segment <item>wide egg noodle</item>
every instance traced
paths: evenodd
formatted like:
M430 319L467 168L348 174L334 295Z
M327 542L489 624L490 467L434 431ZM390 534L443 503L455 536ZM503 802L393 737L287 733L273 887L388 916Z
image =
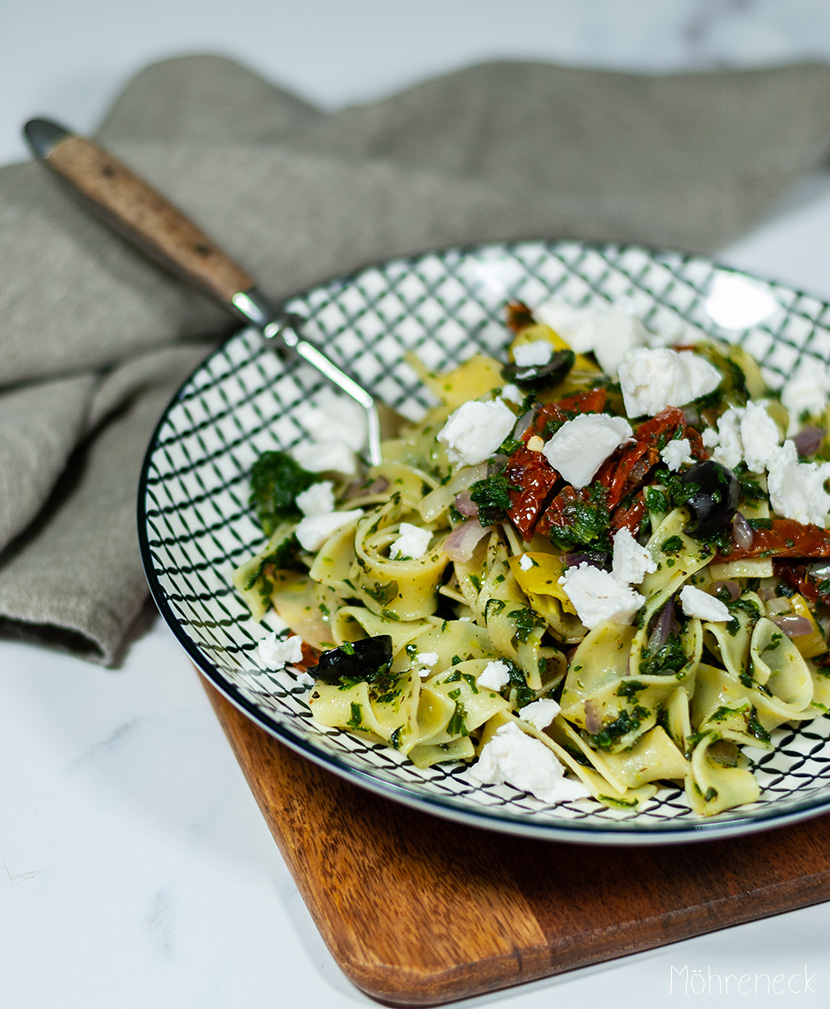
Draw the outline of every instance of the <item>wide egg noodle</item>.
M691 809L704 816L757 800L759 790L744 750L769 749L774 727L813 718L830 707L830 676L826 674L824 633L803 597L791 596L792 613L810 619L814 630L791 641L769 618L763 599L777 588L772 557L712 563L715 548L689 535L690 511L668 505L675 492L654 483L655 494L645 493L647 550L658 566L636 587L645 599L632 627L605 622L588 631L560 583L567 560L544 536L525 541L508 520L489 526L468 560L452 560L442 548L463 517L458 496L494 473L493 461L453 467L438 434L452 411L471 400L493 400L504 383L499 362L478 354L440 376L412 363L439 404L384 447L384 463L369 470L364 484L347 486L338 506L364 509L363 517L336 531L313 557L300 555L310 572L274 571L267 559L296 527L280 527L265 548L238 569L233 581L258 620L271 602L293 631L320 651L362 638L388 634L393 644L390 669L333 685L317 682L311 695L312 712L318 723L393 747L419 767L452 760L473 760L499 725L512 721L549 747L602 804L621 810L640 809L662 781L684 786ZM677 595L687 583L714 593L717 582L738 581L742 591L726 622L707 622L683 613ZM595 385L596 364L579 354L574 368L562 384L539 393L546 403ZM430 531L430 545L422 558L389 557L404 522ZM561 714L542 732L521 718L522 706L537 697L561 695ZM507 663L510 680L500 691L482 687L477 680L492 661ZM525 326L512 345L548 339L559 350L568 346L547 326ZM772 517L765 497L740 504L745 518L762 521ZM744 403L730 372L726 402ZM609 390L608 411L619 410L619 393ZM711 346L705 353L734 360L731 352ZM754 479L761 493L767 488L763 474Z
M399 620L411 620L425 617L435 613L438 587L448 562L447 556L435 544L422 558L394 559L388 556L390 546L398 537L400 523L414 518L406 509L400 494L396 491L388 502L357 520L354 539L355 559L348 582L359 600L376 614L390 613Z

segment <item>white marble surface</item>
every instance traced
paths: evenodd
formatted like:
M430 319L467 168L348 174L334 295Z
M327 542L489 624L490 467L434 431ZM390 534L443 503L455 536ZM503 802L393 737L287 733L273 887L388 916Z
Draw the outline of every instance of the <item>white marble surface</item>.
M107 671L36 648L0 640L0 1004L12 1009L133 1007L238 1009L301 1003L310 1009L373 1005L343 977L320 939L266 828L189 663L168 631L158 622L133 645L121 670ZM231 8L217 1L149 0L128 6L95 0L35 0L0 8L0 162L25 158L18 127L31 114L49 114L89 130L119 87L145 62L181 52L216 51L240 57L268 75L329 107L376 97L435 72L496 56L540 58L586 65L662 69L741 65L830 56L830 6L823 0L713 0L556 2L552 0L422 0L416 5L377 0L278 2L239 0ZM645 1009L688 1001L789 1006L830 1004L830 971L826 959L830 904L823 904L464 1003L526 1009L613 999L616 1006ZM830 298L830 176L808 179L764 225L719 257ZM717 994L717 977L781 973L783 992L761 997ZM685 995L680 970L694 983Z

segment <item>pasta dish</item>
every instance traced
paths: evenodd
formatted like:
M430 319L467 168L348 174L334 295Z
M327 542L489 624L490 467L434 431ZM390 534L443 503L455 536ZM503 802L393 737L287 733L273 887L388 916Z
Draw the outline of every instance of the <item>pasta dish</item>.
M383 464L350 474L348 463L306 451L264 453L253 466L250 495L268 544L234 573L234 582L258 621L268 612L274 632L258 646L265 666L287 668L308 684L310 712L317 723L393 748L421 768L448 761L468 763L471 783L514 786L546 805L583 800L636 811L664 784L681 786L693 811L709 816L761 797L751 763L772 746L776 727L822 716L830 704L830 532L824 528L830 506L827 380L803 370L775 393L743 349L688 331L667 341L618 308L588 309L551 301L531 309L517 301L506 306L510 343L503 362L479 353L448 373L431 373L413 358L410 363L434 399L435 407L383 445Z

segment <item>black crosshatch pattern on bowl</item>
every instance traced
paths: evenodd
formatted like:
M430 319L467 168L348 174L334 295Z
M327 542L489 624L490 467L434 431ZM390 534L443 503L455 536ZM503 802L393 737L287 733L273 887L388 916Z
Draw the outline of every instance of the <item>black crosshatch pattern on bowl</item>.
M389 797L480 826L551 839L612 843L651 843L728 835L799 819L830 807L830 717L822 717L802 728L785 727L774 732L775 751L751 751L763 796L755 805L703 820L691 812L680 789L665 786L639 813L604 809L588 799L551 808L510 786L478 786L465 766L447 763L420 771L392 749L318 726L311 720L304 688L290 672L264 670L255 647L270 623L255 624L231 586L231 571L265 543L247 503L250 465L263 450L291 447L304 437L304 416L326 383L310 369L264 347L259 334L246 329L225 342L187 381L162 419L146 457L139 498L139 538L150 590L166 621L202 672L233 702L262 727L317 762ZM504 302L513 297L534 305L553 295L581 305L624 304L656 332L679 333L690 326L742 343L774 377L784 378L803 355L824 367L830 355L830 310L824 303L786 287L723 268L704 258L631 246L529 241L448 250L389 261L315 287L285 305L308 319L306 335L386 402L412 415L431 403L404 357L411 352L434 371L454 366L479 350L499 356L509 339L504 322ZM706 307L716 280L741 278L768 296L776 309L748 330L724 330L715 325Z

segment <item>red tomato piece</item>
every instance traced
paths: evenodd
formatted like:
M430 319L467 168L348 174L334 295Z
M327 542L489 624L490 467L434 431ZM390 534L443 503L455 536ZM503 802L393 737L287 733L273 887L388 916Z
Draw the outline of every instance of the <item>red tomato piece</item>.
M791 519L778 518L770 520L769 528L754 528L752 543L747 547L741 548L734 544L730 552L716 559L728 561L771 556L775 558L819 558L830 557L830 532L814 524L801 523Z
M525 446L521 446L510 456L505 473L511 487L518 488L509 492L511 503L507 513L525 540L529 540L533 534L538 520L552 491L560 477L542 453L528 450Z

